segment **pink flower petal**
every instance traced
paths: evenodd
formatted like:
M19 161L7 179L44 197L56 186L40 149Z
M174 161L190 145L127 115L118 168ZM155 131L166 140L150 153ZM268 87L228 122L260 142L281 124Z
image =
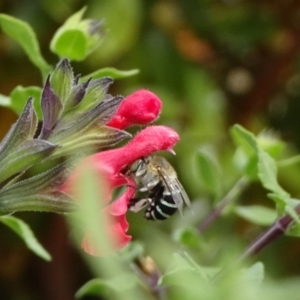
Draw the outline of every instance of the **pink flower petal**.
M110 121L107 125L115 128L122 129L126 128L133 125L145 125L150 123L154 121L158 117L161 110L162 104L161 100L153 93L149 91L141 89L135 92L124 99L119 108L117 112Z
M131 236L126 234L129 225L126 219L127 206L129 201L134 195L136 191L134 179L126 178L122 173L123 168L131 164L138 159L148 156L158 151L165 150L171 151L179 139L179 135L172 129L164 126L149 126L141 131L126 145L120 148L101 152L90 156L82 160L74 172L60 189L71 195L76 196L75 191L76 183L79 180L81 171L88 166L94 170L99 177L100 182L105 181L104 192L103 204L108 204L111 200L113 189L122 185L127 185L127 189L122 196L104 209L111 217L108 231L113 240L116 249L122 248L131 240ZM146 90L140 90L125 98L117 112L107 125L115 128L122 129L135 124L143 125L154 121L158 116L160 112L162 104L160 99L154 94ZM88 253L92 255L99 255L88 233L86 233L82 242L82 248Z

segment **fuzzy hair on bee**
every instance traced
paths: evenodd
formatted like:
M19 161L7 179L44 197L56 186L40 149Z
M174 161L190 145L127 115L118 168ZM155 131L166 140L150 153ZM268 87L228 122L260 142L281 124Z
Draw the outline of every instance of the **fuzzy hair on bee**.
M146 208L144 215L145 218L149 220L164 220L168 218L178 210L182 216L183 204L186 204L191 210L191 204L189 198L177 177L177 175L174 169L166 159L160 156L149 156L137 160L125 173L126 176L133 176L141 193L146 193L145 197L132 198L129 202L128 207L129 211L138 212L144 208Z

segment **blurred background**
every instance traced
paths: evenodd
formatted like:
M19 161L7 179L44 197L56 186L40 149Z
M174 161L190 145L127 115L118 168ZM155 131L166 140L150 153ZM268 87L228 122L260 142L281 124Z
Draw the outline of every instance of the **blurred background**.
M12 15L30 23L38 37L44 57L54 66L59 59L49 51L49 43L56 29L72 14L84 6L88 7L85 17L105 20L107 32L102 46L84 62L72 63L75 73L87 74L99 68L109 66L124 70L139 69L139 75L115 82L109 93L126 95L139 88L146 88L156 93L164 103L162 114L157 123L173 127L180 133L181 141L176 148L177 157L166 156L174 166L194 205L194 215L181 220L179 214L162 224L155 224L143 219L141 214L129 215L131 234L145 245L146 254L152 255L160 267L168 254L168 248L158 256L152 244L160 243L184 223L196 227L238 179L239 175L231 164L235 149L229 134L229 128L237 122L256 134L266 128L273 128L282 139L288 143L290 151L298 152L300 145L300 3L296 0L261 1L245 0L125 0L92 0L88 1L64 0L1 0L0 12ZM69 231L63 216L52 214L21 213L17 215L29 223L40 241L53 256L53 260L50 264L36 257L28 250L20 239L4 226L0 225L0 299L73 299L75 291L93 276L69 238ZM203 240L215 251L195 250L198 261L207 265L214 263L236 246L243 248L264 229L251 224L227 212L203 234ZM8 95L16 85L43 85L40 74L17 44L0 32L0 93ZM272 278L287 278L300 275L300 239L282 237L261 253L257 259L265 263L268 275ZM214 195L199 183L195 158L197 151L207 151L215 160L223 180L218 194ZM243 193L240 200L243 204L262 203L269 207L273 205L259 184L252 184ZM280 175L280 183L296 198L300 197L299 181L300 167L296 167ZM17 117L12 111L0 107L0 134L2 138Z

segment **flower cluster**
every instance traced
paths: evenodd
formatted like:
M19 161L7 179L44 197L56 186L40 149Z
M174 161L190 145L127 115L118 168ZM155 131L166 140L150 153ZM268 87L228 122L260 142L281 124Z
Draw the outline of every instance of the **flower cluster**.
M111 217L112 221L110 225L110 234L114 241L117 248L123 247L131 240L131 236L127 235L128 223L126 219L127 205L129 201L134 195L136 191L135 187L135 183L130 177L125 177L122 173L124 167L131 164L135 161L140 158L162 150L171 150L179 138L177 133L170 128L163 126L152 126L147 127L141 131L126 145L119 148L101 152L88 157L81 161L73 174L63 186L62 190L70 194L74 194L73 190L80 175L82 169L86 166L91 166L101 179L104 177L106 187L104 205L107 205L105 209ZM151 92L144 90L140 90L125 98L120 107L109 123L108 125L122 128L136 124L146 124L156 119L161 109L161 101ZM93 255L97 255L95 248L87 233L82 242L83 249L88 253ZM111 204L112 193L115 188L124 184L127 188L123 195Z
M125 98L107 94L108 87L112 84L113 80L108 77L84 80L74 75L68 60L64 59L58 65L51 75L47 78L41 94L42 126L38 127L38 117L33 105L33 99L29 99L21 115L16 123L0 145L0 213L8 213L27 210L58 212L68 212L78 208L78 204L75 189L78 178L86 166L90 166L105 182L103 189L105 197L103 204L105 210L112 220L110 231L116 246L120 248L130 241L131 237L127 235L128 225L126 218L127 206L129 201L135 194L135 181L122 175L122 170L140 158L162 150L171 150L179 138L175 131L164 126L157 126L151 125L159 116L162 105L161 100L152 92L145 90L139 90ZM123 130L133 125L150 125L135 135L124 147L111 149L122 139L132 136ZM27 170L34 166L40 166L44 162L52 163L54 167L22 181L18 180L21 175L27 175ZM93 245L87 234L82 243L83 248L90 254L97 254ZM115 188L123 185L127 187L123 195L111 204L112 194ZM71 165L79 158L80 163L72 173ZM75 156L75 160L69 163L70 158ZM86 156L92 152L99 152L93 155Z

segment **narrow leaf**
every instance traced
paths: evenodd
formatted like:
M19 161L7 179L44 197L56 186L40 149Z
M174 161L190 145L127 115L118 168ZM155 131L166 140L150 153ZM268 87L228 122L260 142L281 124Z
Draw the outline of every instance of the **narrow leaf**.
M269 154L264 151L260 149L258 149L258 160L259 158L258 167L258 175L261 181L263 186L267 189L279 195L288 199L290 198L288 193L280 186L277 180L277 168L276 164L274 160Z
M72 112L73 113L77 113L76 107L83 99L86 93L86 90L88 86L90 81L89 80L85 82L77 84L77 85L72 88L68 98L66 101L64 109L64 115L68 114L70 109Z
M123 273L116 277L108 280L99 279L95 279L91 280L81 287L77 292L75 296L77 298L81 298L87 295L94 295L101 296L109 294L112 292L123 293L133 288L137 283L136 277L130 273Z
M273 224L277 217L277 212L273 209L258 205L252 205L250 206L236 206L234 209L235 213L239 216L255 224L264 226L268 226L272 224Z
M119 70L114 68L108 67L107 68L103 68L95 71L81 78L81 81L84 81L89 79L90 78L96 79L99 78L106 77L110 77L114 79L121 79L133 76L138 74L139 72L139 70L138 69L126 70Z
M118 143L122 140L126 138L130 138L132 136L128 132L121 130L104 126L102 126L96 130L83 132L79 132L78 134L72 136L68 140L64 138L64 146L56 150L52 157L53 158L57 158L63 156L67 156L78 153L82 153L86 152L89 153L92 149L97 149L98 151L112 147Z
M32 251L37 255L47 261L51 261L51 257L50 255L43 247L38 241L35 237L32 231L28 225L23 221L15 217L11 216L2 216L0 219L1 222L10 228L20 236L24 241L28 248Z
M39 193L41 191L44 193L56 192L66 180L70 174L71 170L69 166L69 162L65 162L56 166L51 169L22 181L18 182L0 190L0 199L5 197L9 197L13 198L17 194L21 194L24 196L31 195L35 193Z
M110 287L107 284L103 279L92 279L86 283L76 292L75 297L77 299L79 299L83 297L88 295L101 296L105 296L109 295L110 291Z
M22 143L16 148L8 155L2 160L0 168L0 182L1 182L9 178L13 175L24 171L35 164L40 162L44 159L52 154L58 146L53 145L48 142L41 140L30 140Z
M51 75L50 80L51 86L54 92L59 98L62 102L63 103L65 103L71 91L73 84L74 79L72 67L67 59L63 59L57 66Z
M68 140L72 136L79 133L85 131L89 127L96 123L100 126L106 124L111 118L117 110L119 106L123 100L123 97L118 96L111 99L103 101L90 111L87 112L78 117L76 121L73 121L62 129L58 127L56 128L56 132L54 131L52 135L49 139L53 142L60 144L64 139Z
M82 111L86 111L90 108L95 106L95 103L99 103L105 96L110 85L113 83L113 79L109 77L103 77L103 78L92 80L89 83L87 87L85 96L83 100L77 108L81 110Z
M45 212L66 213L75 211L79 209L79 207L70 196L58 191L53 193L37 193L31 192L31 195L16 194L11 194L10 196L4 195L0 195L0 212L10 213L20 211L34 211Z
M33 106L33 99L29 99L22 113L15 124L12 127L9 132L6 136L1 144L0 149L0 160L3 160L6 154L11 151L15 148L20 144L25 141L29 138L32 138L32 133L33 129L36 125L37 120L35 112Z
M43 116L43 125L41 133L39 137L39 138L43 139L47 139L51 133L54 126L58 120L60 115L62 112L63 108L63 104L58 96L53 90L50 84L50 80L49 75L44 86L42 93L41 100L41 105Z

